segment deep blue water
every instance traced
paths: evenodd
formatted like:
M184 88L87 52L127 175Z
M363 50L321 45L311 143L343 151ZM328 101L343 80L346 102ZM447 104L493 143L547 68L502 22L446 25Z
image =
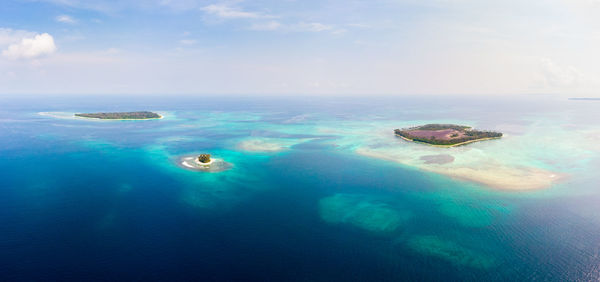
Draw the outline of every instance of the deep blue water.
M254 134L300 138L302 134L273 133L268 124L280 124L292 117L306 113L324 114L342 120L360 119L366 115L385 113L385 119L425 120L451 116L458 119L481 115L481 124L492 123L497 118L520 121L524 113L551 111L561 108L560 104L515 103L508 100L488 101L484 99L472 101L406 98L393 101L403 105L401 110L395 110L388 99L329 99L319 102L308 99L284 100L237 98L135 98L97 97L86 99L48 97L39 99L23 98L3 98L0 110L0 280L139 280L380 281L417 280L598 280L600 260L600 224L590 219L600 214L596 206L600 197L592 185L598 178L594 176L569 189L593 191L580 196L567 197L564 193L540 192L530 194L490 191L484 187L350 153L325 142L336 138L325 133L304 132L315 138L281 153L251 154L236 151L228 142ZM410 213L409 219L392 232L375 232L351 223L335 224L324 220L319 211L321 201L333 195L347 195ZM186 142L166 143L166 150L174 156L199 150L224 152L238 162L232 170L209 176L202 174L180 174L175 163L155 163L148 148L166 138L185 135ZM118 111L147 109L168 111L178 117L171 120L132 122L94 122L44 117L36 113L44 111ZM263 117L257 121L236 116L224 125L178 128L203 121L200 117L205 110L236 114L248 112ZM432 247L443 255L419 252L415 238L435 236L461 248ZM469 225L439 212L446 202L474 221L491 218L482 224ZM596 121L597 116L586 115L593 109L586 105L583 111L569 114L570 119ZM206 206L190 204L191 194L211 204ZM190 187L188 181L206 178L206 183ZM599 167L595 155L588 167ZM221 186L220 192L204 193Z

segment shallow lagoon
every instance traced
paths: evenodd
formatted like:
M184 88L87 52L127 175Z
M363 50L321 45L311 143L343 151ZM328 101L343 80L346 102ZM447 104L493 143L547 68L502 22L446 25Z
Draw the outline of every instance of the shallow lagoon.
M161 110L168 113L164 120L100 122L42 116L37 112L101 111L116 104L114 98L91 102L55 99L37 105L13 99L0 112L0 146L1 226L2 277L10 279L93 278L231 279L294 280L472 279L598 279L597 254L600 238L598 170L600 162L598 103L521 97L517 102L456 99L328 99L315 103L310 101L210 99L149 99L142 104L133 99L118 99L118 110ZM450 122L506 132L506 138L454 148L436 148L405 142L394 137L392 129L432 122ZM531 170L558 175L560 179L529 190L516 190L468 178L455 173L465 168L478 170L485 175L514 175ZM187 170L177 165L177 157L206 151L232 164L231 168L214 174ZM429 161L422 156L440 156L446 161Z

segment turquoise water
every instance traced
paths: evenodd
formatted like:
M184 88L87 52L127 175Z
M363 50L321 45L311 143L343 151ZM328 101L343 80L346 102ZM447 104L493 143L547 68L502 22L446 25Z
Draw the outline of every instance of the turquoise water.
M593 101L569 101L558 98L540 99L532 96L517 99L417 98L270 99L228 98L106 98L80 99L49 97L35 100L3 97L0 115L0 244L3 280L109 279L212 280L484 280L595 280L600 278L600 192L598 188L600 161L600 104ZM430 122L455 122L505 132L506 138L449 149L410 144L393 137L394 128ZM150 110L164 113L165 119L149 121L93 121L70 118L72 112ZM233 165L228 169L214 174L186 169L179 164L180 157L206 152ZM454 156L454 161L446 164L425 164L419 157L441 154Z

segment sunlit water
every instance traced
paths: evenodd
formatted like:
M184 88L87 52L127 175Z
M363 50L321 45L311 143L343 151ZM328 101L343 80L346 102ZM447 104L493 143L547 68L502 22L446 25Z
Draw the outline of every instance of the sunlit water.
M108 279L215 280L360 280L532 280L597 280L600 276L600 101L577 101L542 96L498 100L455 98L296 99L118 98L50 98L30 99L4 98L0 103L0 273L2 280ZM408 143L393 136L393 128L436 122L451 122L505 132L503 139L447 149ZM73 112L126 111L153 110L166 115L163 120L135 121L96 121L71 118ZM206 152L232 165L219 172L193 171L179 165L180 157Z

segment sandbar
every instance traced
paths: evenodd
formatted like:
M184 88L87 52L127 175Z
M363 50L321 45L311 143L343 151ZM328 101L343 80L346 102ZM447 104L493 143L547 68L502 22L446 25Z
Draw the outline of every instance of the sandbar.
M362 147L355 150L358 154L369 157L392 161L427 171L445 175L454 178L479 183L494 188L506 190L531 190L547 188L565 178L566 175L534 167L513 166L497 162L492 163L483 161L467 163L456 164L456 162L444 164L430 163L423 162L420 155L417 157L390 149L375 149L367 147Z
M207 172L221 172L229 169L233 167L233 165L219 158L211 158L211 161L208 163L203 163L199 162L196 155L188 155L177 158L177 165L185 169L194 171Z
M420 160L424 161L425 164L443 164L452 163L455 159L454 157L448 154L439 154L437 155L425 155L420 157Z

